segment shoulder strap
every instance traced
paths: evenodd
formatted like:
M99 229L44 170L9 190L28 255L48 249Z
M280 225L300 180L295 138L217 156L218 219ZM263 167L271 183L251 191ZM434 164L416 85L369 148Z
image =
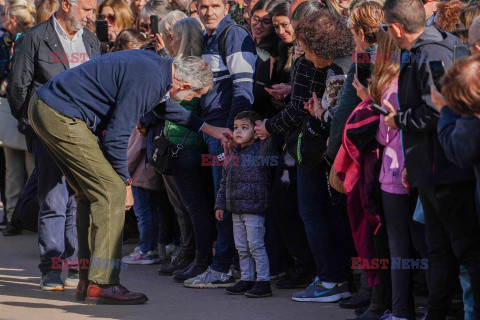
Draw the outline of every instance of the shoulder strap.
M220 54L224 64L227 65L226 56L225 45L227 36L230 29L234 27L239 27L243 29L249 34L248 30L244 27L238 24L231 24L223 31L220 37L219 46L219 54Z

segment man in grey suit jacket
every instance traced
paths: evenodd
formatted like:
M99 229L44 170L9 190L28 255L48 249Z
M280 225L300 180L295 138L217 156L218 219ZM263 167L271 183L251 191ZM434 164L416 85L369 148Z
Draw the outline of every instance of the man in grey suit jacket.
M40 208L39 215L38 240L41 257L39 268L42 274L41 290L63 290L65 286L76 287L79 279L78 270L76 218L76 205L73 191L68 185L64 176L30 126L27 116L29 103L36 90L53 77L65 70L69 69L100 55L100 44L95 35L85 28L87 21L93 19L96 0L62 0L58 11L48 20L37 25L23 33L15 43L14 52L7 90L8 98L12 113L19 121L19 130L25 134L29 151L34 154L38 186L38 193ZM62 267L66 268L68 263L68 274L64 283L60 277Z

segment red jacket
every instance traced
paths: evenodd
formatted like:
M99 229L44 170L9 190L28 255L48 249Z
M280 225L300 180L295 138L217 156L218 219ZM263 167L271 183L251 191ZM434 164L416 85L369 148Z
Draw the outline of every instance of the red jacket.
M342 144L335 160L333 167L338 173L340 179L344 181L344 186L347 197L347 207L353 238L359 257L370 261L375 255L373 236L380 226L379 209L373 198L378 177L376 169L380 156L379 144L375 141L375 134L379 125L379 115L374 113L370 108L372 100L367 98L356 107L348 119L343 132ZM370 269L363 269L369 281L370 287L379 283L378 270Z

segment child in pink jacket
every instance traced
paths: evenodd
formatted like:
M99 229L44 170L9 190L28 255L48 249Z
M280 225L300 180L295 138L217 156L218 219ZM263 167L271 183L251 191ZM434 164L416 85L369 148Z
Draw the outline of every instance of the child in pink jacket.
M413 291L409 290L410 276L410 268L404 268L402 261L410 258L412 244L421 254L426 252L424 237L423 225L413 222L412 218L416 197L409 196L409 191L402 183L402 172L405 167L401 135L401 131L389 128L381 116L376 138L379 143L385 147L382 156L382 165L379 180L381 184L383 210L387 229L391 258L390 264L392 280L393 306L392 314L394 319L408 319L416 316L413 303ZM383 103L386 99L395 109L399 109L397 96L398 90L398 76L386 87L382 95L382 106L388 110ZM423 258L418 265L412 263L408 264L417 268L427 269L428 261Z

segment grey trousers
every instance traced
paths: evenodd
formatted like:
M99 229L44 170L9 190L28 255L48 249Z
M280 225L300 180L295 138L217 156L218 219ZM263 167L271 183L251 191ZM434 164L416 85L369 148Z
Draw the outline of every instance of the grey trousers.
M6 173L6 182L5 191L6 201L5 216L8 222L11 222L12 217L17 201L21 194L27 181L35 166L33 156L26 151L13 149L4 146Z
M255 270L257 273L256 281L270 281L270 272L268 256L265 247L264 239L265 233L265 217L251 214L232 214L234 239L236 248L238 252L241 272L241 281L255 281Z

